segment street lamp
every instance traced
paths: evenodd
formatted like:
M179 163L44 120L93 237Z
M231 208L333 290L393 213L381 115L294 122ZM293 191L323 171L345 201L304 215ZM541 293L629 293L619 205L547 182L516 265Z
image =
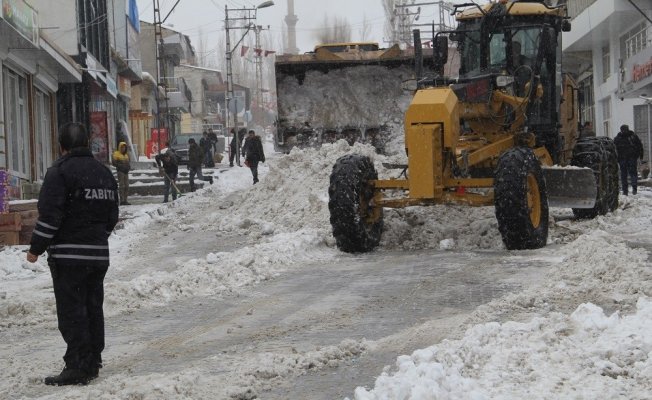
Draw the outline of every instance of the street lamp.
M237 101L235 98L233 85L232 54L233 52L243 40L247 34L255 25L252 21L256 19L256 13L258 9L270 7L274 5L274 1L264 1L256 7L248 8L230 9L225 4L225 19L226 41L227 86L225 118L227 133L228 131L230 100L234 99L234 126L236 145L236 162L240 166L240 156L239 147L240 141L238 129L237 112ZM234 29L241 29L245 30L241 37L231 49L230 35L229 31ZM243 27L230 27L230 20L237 21L241 20L246 23ZM243 12L243 17L229 18L229 11L236 11Z

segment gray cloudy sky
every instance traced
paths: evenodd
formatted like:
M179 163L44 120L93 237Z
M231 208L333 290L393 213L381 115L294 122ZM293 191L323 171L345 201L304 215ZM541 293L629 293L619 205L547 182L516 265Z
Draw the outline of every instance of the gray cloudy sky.
M381 0L295 0L295 13L298 17L297 29L297 45L301 52L311 51L317 43L316 34L326 15L332 18L336 16L346 18L352 27L353 40L360 39L360 33L365 15L370 27L369 40L378 42L383 46L383 36L384 14ZM189 36L196 49L198 42L198 34L200 27L206 36L208 44L206 50L214 50L210 43L217 33L224 30L224 7L226 3L230 10L245 7L249 8L260 4L262 0L251 2L240 0L181 0L166 24L173 24L175 29ZM283 19L287 13L287 0L275 0L275 6L258 10L257 24L264 26L269 25L276 51L279 46ZM140 19L150 22L153 20L153 0L138 0ZM429 22L434 18L434 9L424 7L422 11L420 21ZM162 17L169 12L176 0L160 0Z

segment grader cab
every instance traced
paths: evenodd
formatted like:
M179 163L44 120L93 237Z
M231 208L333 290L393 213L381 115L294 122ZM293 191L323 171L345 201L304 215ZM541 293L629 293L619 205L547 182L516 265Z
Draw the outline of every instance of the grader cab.
M577 90L575 82L561 70L561 32L571 30L564 7L549 7L544 2L522 1L500 1L481 6L471 3L456 6L457 27L454 31L438 32L433 41L434 76L418 77L418 87L404 118L405 143L408 160L406 165L397 165L403 178L379 179L370 158L353 154L342 157L335 164L330 178L329 199L330 220L337 246L345 252L367 252L380 243L383 224L383 209L438 204L494 205L500 233L507 249L531 249L545 246L547 240L549 207L570 207L578 218L590 218L614 210L618 203L618 169L614 143L605 137L579 139ZM452 80L442 77L449 41L456 43L461 59L459 78ZM422 42L415 31L415 48Z

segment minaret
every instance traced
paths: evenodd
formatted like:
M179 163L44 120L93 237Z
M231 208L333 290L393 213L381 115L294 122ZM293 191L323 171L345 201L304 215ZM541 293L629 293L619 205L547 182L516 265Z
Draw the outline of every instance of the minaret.
M288 13L285 18L285 22L287 26L287 39L288 41L286 49L286 54L298 54L299 50L296 44L296 25L298 18L294 13L294 0L288 0Z

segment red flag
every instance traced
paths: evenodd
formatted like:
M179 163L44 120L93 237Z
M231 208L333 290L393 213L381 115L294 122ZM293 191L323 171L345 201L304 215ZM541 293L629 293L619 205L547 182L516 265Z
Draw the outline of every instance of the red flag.
M244 57L246 54L249 48L249 47L243 45L241 48L241 57Z
M275 51L265 50L264 55L266 58L269 54L273 54L277 52Z
M257 56L261 56L261 54L263 50L259 48L255 48L254 50Z

